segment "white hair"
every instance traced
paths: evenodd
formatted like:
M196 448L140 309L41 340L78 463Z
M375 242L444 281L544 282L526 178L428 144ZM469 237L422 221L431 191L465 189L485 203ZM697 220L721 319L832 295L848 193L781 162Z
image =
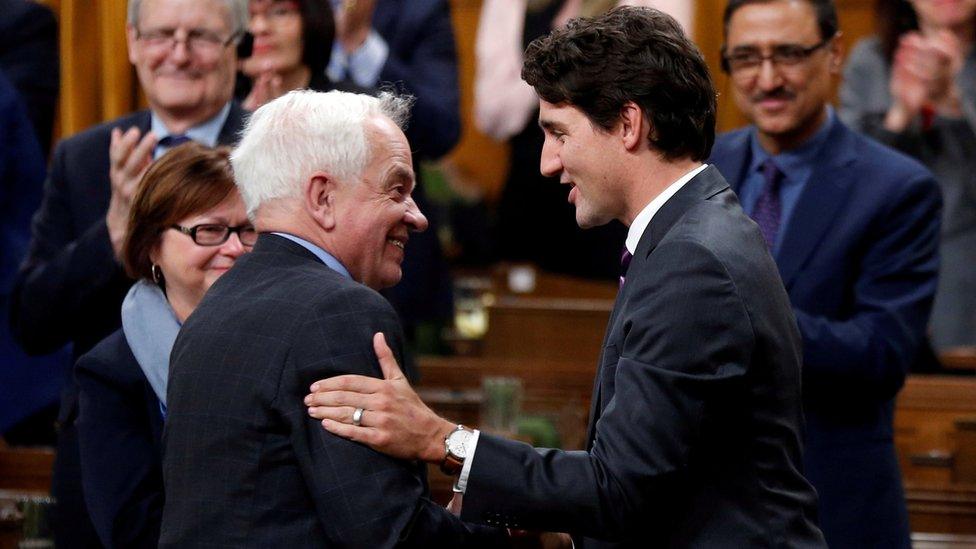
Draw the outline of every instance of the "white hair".
M366 122L374 116L386 116L402 128L406 122L413 98L383 91L378 97L337 91L323 92L296 89L262 106L252 114L243 131L242 137L231 158L237 185L252 221L261 204L275 199L300 197L304 184L315 171L323 171L344 183L360 177L369 161L369 146L366 134Z
M227 6L230 17L228 24L235 39L235 43L240 40L244 33L247 29L249 21L249 12L248 8L249 0L221 0ZM127 11L127 23L133 27L138 27L139 17L143 0L128 0Z

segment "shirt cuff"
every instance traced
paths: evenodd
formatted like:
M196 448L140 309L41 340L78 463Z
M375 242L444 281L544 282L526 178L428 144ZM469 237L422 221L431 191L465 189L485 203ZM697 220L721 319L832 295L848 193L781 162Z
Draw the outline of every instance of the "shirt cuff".
M456 492L463 494L465 493L469 475L474 459L476 449L480 434L479 430L475 429L470 442L470 447L455 488Z
M385 40L374 30L370 30L365 41L358 49L351 53L347 53L338 41L334 43L326 73L331 81L340 82L349 79L361 87L374 88L379 80L381 70L385 64L389 54L389 47Z

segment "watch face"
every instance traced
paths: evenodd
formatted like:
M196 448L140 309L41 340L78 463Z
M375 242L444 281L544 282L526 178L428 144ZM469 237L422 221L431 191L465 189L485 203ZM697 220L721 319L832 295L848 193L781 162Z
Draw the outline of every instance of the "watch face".
M467 455L467 446L472 433L466 430L458 430L451 433L446 440L447 449L452 455L460 459L465 459Z

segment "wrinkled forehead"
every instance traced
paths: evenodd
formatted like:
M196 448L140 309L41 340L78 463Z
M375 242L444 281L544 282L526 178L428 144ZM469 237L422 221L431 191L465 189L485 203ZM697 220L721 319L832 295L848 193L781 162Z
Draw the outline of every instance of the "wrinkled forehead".
M138 22L141 27L192 28L203 28L213 30L231 30L231 15L228 4L222 0L142 0Z
M729 20L726 43L728 48L744 47L769 48L782 45L807 44L819 41L821 37L815 9L810 3L804 0L775 0L771 2L760 2L743 5L734 12Z
M364 127L369 150L367 159L368 163L382 162L403 164L412 170L412 154L409 143L404 132L388 117L381 115L369 117L365 122Z

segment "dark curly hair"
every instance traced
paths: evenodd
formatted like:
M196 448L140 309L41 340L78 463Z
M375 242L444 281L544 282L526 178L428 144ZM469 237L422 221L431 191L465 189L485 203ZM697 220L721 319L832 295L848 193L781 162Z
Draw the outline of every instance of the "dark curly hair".
M620 7L598 17L573 19L565 27L533 41L526 50L522 78L531 85L542 99L553 104L568 103L578 108L597 126L609 132L620 120L621 110L625 103L632 101L640 107L652 124L648 137L649 145L668 160L690 157L701 162L709 156L715 137L716 95L707 66L700 51L686 36L680 26L671 16L650 8Z

